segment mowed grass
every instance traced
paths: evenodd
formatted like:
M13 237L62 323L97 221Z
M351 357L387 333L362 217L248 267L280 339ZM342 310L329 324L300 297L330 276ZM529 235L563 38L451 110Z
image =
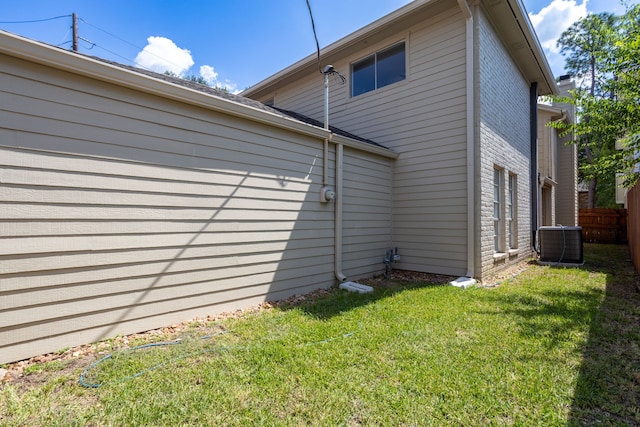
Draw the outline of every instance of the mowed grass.
M117 352L87 371L84 382L101 386L94 388L81 387L77 378L94 360L82 359L82 365L35 369L27 374L30 386L9 383L0 386L0 423L6 425L222 425L226 426L285 425L417 425L421 426L472 425L640 425L640 297L635 287L636 278L625 246L585 245L586 265L582 268L557 268L533 265L517 276L491 288L460 289L426 283L399 283L364 296L334 289L328 294L313 300L210 324L210 336L202 338L194 332L182 336L182 343Z

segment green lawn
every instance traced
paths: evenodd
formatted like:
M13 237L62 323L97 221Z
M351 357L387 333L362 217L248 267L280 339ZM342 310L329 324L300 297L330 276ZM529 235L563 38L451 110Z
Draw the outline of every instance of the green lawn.
M241 425L337 425L432 426L519 425L640 425L640 296L626 246L585 245L585 267L570 269L531 265L527 270L495 287L462 289L425 283L401 283L377 288L372 295L353 294L336 289L314 300L220 321L183 333L181 344L118 351L86 372L83 381L100 387L88 388L79 384L80 373L100 356L31 367L22 381L0 385L0 425Z

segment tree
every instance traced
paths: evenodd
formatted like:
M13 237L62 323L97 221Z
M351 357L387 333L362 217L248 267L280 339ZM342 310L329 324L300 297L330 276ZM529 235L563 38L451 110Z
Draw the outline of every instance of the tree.
M609 14L590 15L574 24L564 32L558 42L562 52L568 55L566 61L567 69L583 82L571 96L560 101L575 104L578 115L576 123L569 125L553 124L565 133L574 133L578 144L580 156L580 176L590 182L589 207L595 207L597 183L611 181L615 173L623 174L625 185L630 186L636 183L640 177L637 165L640 148L640 6L636 5L620 17ZM617 150L616 145L627 149Z
M179 76L168 70L163 73L169 76L179 78L190 81L200 84L204 86L212 87L209 83L205 78L201 76L197 76L192 74L184 76ZM213 86L213 88L219 91L225 92L229 92L229 89L226 87L218 85Z
M574 94L574 100L581 103L587 99L603 98L610 97L611 93L607 91L607 85L608 75L606 70L613 59L610 54L614 43L617 19L614 15L606 12L599 14L592 14L576 22L563 33L557 42L561 53L566 56L566 70L578 79L578 88ZM615 150L615 140L610 140L607 135L594 131L586 133L579 132L578 129L572 129L577 137L579 152L579 163L580 179L589 182L588 205L592 209L596 204L597 185L599 180L604 182L602 174L614 173L599 167L598 160ZM588 110L578 103L578 112L582 123L591 120L587 114Z

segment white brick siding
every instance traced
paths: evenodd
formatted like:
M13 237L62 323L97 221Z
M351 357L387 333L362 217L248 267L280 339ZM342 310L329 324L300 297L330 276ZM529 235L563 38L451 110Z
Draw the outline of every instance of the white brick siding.
M480 13L477 20L478 41L479 91L479 122L478 137L480 141L478 172L480 178L479 219L480 240L478 244L476 276L484 277L509 264L522 259L531 254L530 235L531 226L530 213L530 128L529 85L520 72L484 15ZM503 169L504 182L502 200L506 200L508 187L508 177L510 173L517 176L516 206L518 233L518 250L501 256L494 255L493 226L493 173L495 167ZM501 230L502 236L506 236L506 230ZM505 228L507 223L503 221Z

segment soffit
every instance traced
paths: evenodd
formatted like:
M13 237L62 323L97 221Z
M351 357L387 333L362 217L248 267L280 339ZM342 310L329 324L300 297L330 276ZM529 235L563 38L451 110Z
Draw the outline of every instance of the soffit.
M543 95L558 94L558 89L548 62L529 19L524 6L520 0L481 0L481 4L487 15L507 49L514 59L527 80L538 83L538 94Z

